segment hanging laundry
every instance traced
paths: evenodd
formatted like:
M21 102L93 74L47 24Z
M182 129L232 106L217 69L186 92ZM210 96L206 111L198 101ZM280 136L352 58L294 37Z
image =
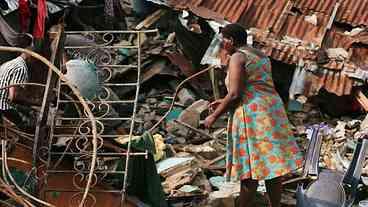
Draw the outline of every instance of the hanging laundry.
M45 21L47 13L47 11L46 0L38 0L37 3L37 15L33 33L35 39L42 39L44 35L45 31Z
M29 6L29 1L27 0L19 0L19 10L18 8L19 13L19 17L21 29L22 32L28 32L29 22L31 15L30 9Z

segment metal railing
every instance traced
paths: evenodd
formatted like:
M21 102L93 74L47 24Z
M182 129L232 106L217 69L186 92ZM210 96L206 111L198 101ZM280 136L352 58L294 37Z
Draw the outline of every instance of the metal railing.
M119 206L124 206L128 184L129 161L131 156L147 156L147 152L132 152L131 143L135 125L141 74L141 43L142 35L146 33L154 33L158 30L151 30L147 31L71 31L65 32L66 38L74 35L86 38L93 44L65 46L64 52L73 58L83 59L95 65L99 81L97 94L95 98L86 102L93 113L97 128L97 146L95 150L96 159L94 171L91 171L93 149L91 127L91 121L86 115L84 109L80 107L80 101L63 95L68 93L68 88L64 86L64 82L60 80L57 87L57 101L54 112L73 109L72 115L53 113L50 134L50 138L47 148L47 154L44 196L52 192L63 192L72 194L69 198L69 206L75 206L82 198L88 174L92 175L92 180L87 197L87 202L82 206L95 206L99 202L96 193L118 193L121 197ZM128 129L127 136L129 140L119 153L106 147L109 143L114 145L115 139L124 134L116 133L116 127ZM47 184L51 177L69 174L72 179L72 186L65 187L51 187ZM101 184L108 176L122 176L123 182L119 189L106 188ZM120 73L125 72L133 73L136 80L132 82L124 82L118 81L114 77L116 70ZM112 159L123 159L124 166L122 170L109 169L107 162ZM131 93L125 98L118 97L116 93L131 86ZM123 51L128 53L129 63L124 63L124 60L117 61ZM56 141L65 140L62 148L55 146ZM66 160L73 163L69 166L64 164ZM131 44L125 44L130 40L136 40ZM121 112L121 108L130 109ZM125 43L120 42L125 39Z

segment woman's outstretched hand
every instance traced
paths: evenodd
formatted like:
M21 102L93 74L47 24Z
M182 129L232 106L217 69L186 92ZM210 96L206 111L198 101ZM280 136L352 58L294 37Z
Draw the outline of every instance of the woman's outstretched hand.
M211 128L215 121L216 121L216 117L213 114L213 113L217 108L223 101L223 99L219 99L217 100L213 102L212 102L208 105L210 114L205 120L204 125L207 128Z
M222 103L223 99L219 99L215 101L210 103L209 105L209 109L210 113L213 113L220 104Z

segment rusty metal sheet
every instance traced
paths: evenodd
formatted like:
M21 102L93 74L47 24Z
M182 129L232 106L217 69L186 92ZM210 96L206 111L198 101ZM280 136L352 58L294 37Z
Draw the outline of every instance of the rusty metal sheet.
M191 3L192 3L196 0L171 0L167 2L169 3L168 4L173 7L177 9L187 9Z
M343 31L340 31L335 28L337 27L333 27L330 32L326 34L326 40L324 43L323 47L326 48L341 48L348 49L351 45L351 37L348 36L343 33Z
M339 22L351 24L353 26L363 25L368 26L368 0L343 0L342 3L341 8L337 11L336 21Z
M254 2L243 14L237 22L249 28L250 27L255 27L259 29L268 30L272 30L273 26L276 25L276 24L283 12L287 4L287 1L278 1L258 0L254 0Z
M280 41L286 36L302 40L303 45L307 45L312 42L325 48L342 48L349 50L356 43L368 43L368 35L362 34L351 36L344 34L345 31L339 30L334 24L330 31L326 33L326 28L338 0L298 0L294 1L286 0L271 1L265 0L248 0L244 1L234 0L225 1L219 0L173 0L170 2L175 2L175 8L179 9L188 8L196 14L205 18L216 19L220 18L239 23L248 28L255 28L260 32L254 33L254 38L257 43L257 47L274 59L289 64L295 64L301 59L314 61L317 54L302 47L297 47L291 44L286 44ZM331 61L323 66L326 70L324 75L315 79L313 88L323 88L338 95L343 95L350 94L353 85L353 81L341 73L344 67L344 62ZM344 0L338 9L335 21L337 22L350 24L351 26L368 25L368 0ZM353 57L349 62L362 62L366 64L362 57L368 55L366 47L352 49ZM311 15L313 14L317 16L317 25L313 24L305 20L306 15ZM294 9L300 10L301 14L292 10Z
M173 0L168 3L178 9L189 9L196 14L204 18L211 18L215 17L215 19L221 18L231 22L237 22L241 15L248 9L254 0L249 0L245 1L241 0L227 0L229 1L213 0Z
M351 61L355 63L359 66L363 67L368 65L368 48L364 47L354 47L350 50L352 51L351 60Z
M297 64L299 59L309 60L313 60L315 59L315 55L307 51L305 48L301 47L297 47L284 43L274 40L267 40L262 44L256 45L257 48L261 50L267 55L271 57L276 60L281 61L285 63L292 64Z
M243 1L245 0L229 0L225 1L213 0L203 0L198 4L195 6L199 7L203 7L213 11L217 13L222 14L225 18L227 20L231 22L237 22L240 17L252 4L253 0Z
M323 88L327 90L328 92L333 93L339 96L351 94L354 82L354 81L345 75L340 71L332 70L323 70L321 75L316 76L312 76L311 84L307 85L306 91L308 91L308 96L311 96L316 94L319 90Z
M328 70L324 78L321 80L324 80L324 86L323 86L328 92L333 93L334 93L339 96L345 95L349 95L351 92L353 84L353 80L352 80L345 75L341 72L337 72L333 70Z
M300 57L298 54L297 48L296 47L292 47L285 45L279 45L279 47L272 48L270 55L273 59L277 60L290 64L296 64L300 58Z
M332 12L336 3L339 1L337 0L322 0L324 1L318 0L299 0L297 1L296 1L294 6L299 9L303 11L303 12L314 11L326 14L326 15L330 15Z
M330 60L330 62L322 66L325 67L323 68L334 70L342 70L344 67L344 62L332 60Z
M337 13L336 20L338 22L351 24L353 26L364 25L368 26L368 13L366 12L368 9L368 0L343 0L342 4ZM327 15L331 14L338 0L326 0L322 1L318 0L299 0L295 2L295 7L299 9L303 12L307 12L312 11L323 13Z
M288 1L278 1L256 0L230 0L226 1L218 0L171 0L169 4L173 6L177 9L189 9L194 12L198 15L206 18L215 16L222 17L227 20L231 22L236 22L240 23L245 26L250 27L255 27L263 29L267 29L272 27L276 22L279 18L284 8Z
M323 46L325 48L343 48L347 50L352 47L353 44L359 44L359 43L367 45L368 43L368 32L362 32L354 36L351 36L344 34L344 31L340 30L335 27L332 27L331 31L327 34L326 39Z
M325 33L325 28L328 22L329 18L329 16L317 14L317 25L315 25L311 23L306 21L305 18L306 16L302 15L296 16L289 15L287 18L285 23L278 36L282 37L283 36L288 36L292 37L297 38L305 42L312 42L316 44L320 44L321 43Z

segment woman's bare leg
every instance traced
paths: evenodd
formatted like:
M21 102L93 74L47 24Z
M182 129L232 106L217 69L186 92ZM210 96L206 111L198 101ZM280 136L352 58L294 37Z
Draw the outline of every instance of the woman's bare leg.
M246 180L242 180L241 183L240 200L239 207L254 207L253 202L256 192L258 186L258 182L257 180L247 179Z
M279 207L281 206L280 201L281 201L282 187L282 177L278 177L270 180L266 180L265 183L266 183L266 187L269 198L271 205L271 207Z

